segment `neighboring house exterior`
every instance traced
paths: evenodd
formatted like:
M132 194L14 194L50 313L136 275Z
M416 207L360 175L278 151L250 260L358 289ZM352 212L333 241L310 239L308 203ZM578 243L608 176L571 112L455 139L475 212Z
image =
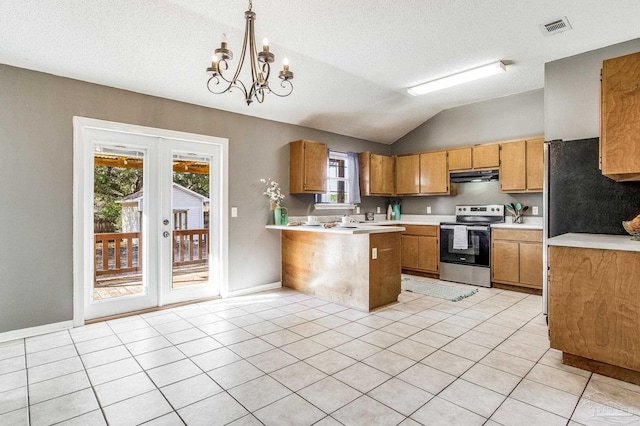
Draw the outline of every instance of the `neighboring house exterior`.
M173 183L172 192L173 216L174 229L202 229L208 226L208 220L205 219L208 212L209 198L203 196L176 183ZM141 228L144 197L143 190L142 190L129 195L118 201L122 208L122 232L140 232Z

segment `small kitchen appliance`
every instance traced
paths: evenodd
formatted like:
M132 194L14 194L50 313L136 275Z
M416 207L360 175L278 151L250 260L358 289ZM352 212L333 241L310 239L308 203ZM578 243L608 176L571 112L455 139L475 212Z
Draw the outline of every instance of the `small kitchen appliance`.
M440 280L450 281L487 287L491 287L491 275L490 271L491 259L491 223L504 223L504 205L482 205L480 206L456 206L456 223L441 223L440 228Z

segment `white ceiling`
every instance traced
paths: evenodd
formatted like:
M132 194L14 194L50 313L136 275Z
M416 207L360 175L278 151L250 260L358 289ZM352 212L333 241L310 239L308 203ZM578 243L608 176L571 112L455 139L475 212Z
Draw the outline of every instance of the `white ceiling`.
M639 37L640 0L295 0L254 0L256 35L259 46L263 37L269 37L278 70L286 54L295 73L293 94L285 99L270 95L264 103L247 106L240 92L214 95L207 92L205 70L225 31L237 62L240 53L247 0L4 0L0 1L0 63L2 63L267 119L305 126L383 143L392 143L443 109L544 87L544 63ZM499 60L510 63L507 73L419 97L412 97L405 92L408 86ZM551 37L544 37L537 26L566 15L574 29Z

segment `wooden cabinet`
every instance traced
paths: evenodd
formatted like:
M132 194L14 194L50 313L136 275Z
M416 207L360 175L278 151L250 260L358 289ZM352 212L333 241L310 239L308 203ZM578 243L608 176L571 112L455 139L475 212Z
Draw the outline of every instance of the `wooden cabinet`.
M526 174L527 190L532 191L543 191L543 164L544 142L544 138L536 138L526 141Z
M395 177L396 195L414 195L420 192L420 154L413 154L411 155L396 156L395 173Z
M328 153L327 144L303 140L299 140L290 143L290 154L289 165L290 169L289 192L293 194L305 193L316 194L326 193Z
M433 152L419 154L420 162L420 194L431 195L446 195L450 193L449 188L450 188L449 175L447 161L447 151Z
M563 351L563 362L598 373L640 384L640 293L638 285L640 281L640 252L571 247L551 246L549 252L549 325L551 347Z
M426 153L398 156L396 158L396 195L446 195L450 194L450 189L447 158L447 151L439 151Z
M472 147L472 161L474 169L486 169L499 167L500 163L500 148L499 144L486 144Z
M527 140L520 140L501 144L500 157L500 192L506 193L525 192L541 192L543 179L543 138L534 138Z
M601 73L601 131L600 140L601 170L604 175L617 181L640 181L640 92L639 88L640 76L640 52L604 61Z
M402 270L423 272L429 274L439 274L439 226L414 225L405 225L406 230L402 234Z
M362 196L373 196L377 195L384 196L392 196L395 192L395 158L389 155L385 155L368 152L358 153L360 190Z
M498 168L500 164L500 146L496 143L492 143L450 150L448 151L449 157L449 171L460 171L478 169L485 169Z
M511 142L502 144L501 151L501 165L499 174L500 188L500 192L517 192L526 191L526 140Z
M455 149L448 151L449 159L449 170L452 171L467 170L472 169L473 165L472 160L472 150L470 146L465 148Z
M492 277L492 282L541 290L543 278L542 230L510 229L492 229L491 273Z

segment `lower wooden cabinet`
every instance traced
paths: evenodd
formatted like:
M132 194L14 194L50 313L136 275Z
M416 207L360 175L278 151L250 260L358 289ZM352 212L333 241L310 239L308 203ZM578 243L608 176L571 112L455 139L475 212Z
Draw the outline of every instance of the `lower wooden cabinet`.
M432 274L439 274L439 254L440 250L439 241L439 226L417 225L403 225L407 229L403 232L402 239L402 270L422 272Z
M640 280L640 252L602 249L550 246L549 252L549 326L551 347L563 351L563 362L586 369L597 373L640 384L640 292L637 287Z
M492 282L542 290L543 272L542 230L492 229L492 235L491 270Z

